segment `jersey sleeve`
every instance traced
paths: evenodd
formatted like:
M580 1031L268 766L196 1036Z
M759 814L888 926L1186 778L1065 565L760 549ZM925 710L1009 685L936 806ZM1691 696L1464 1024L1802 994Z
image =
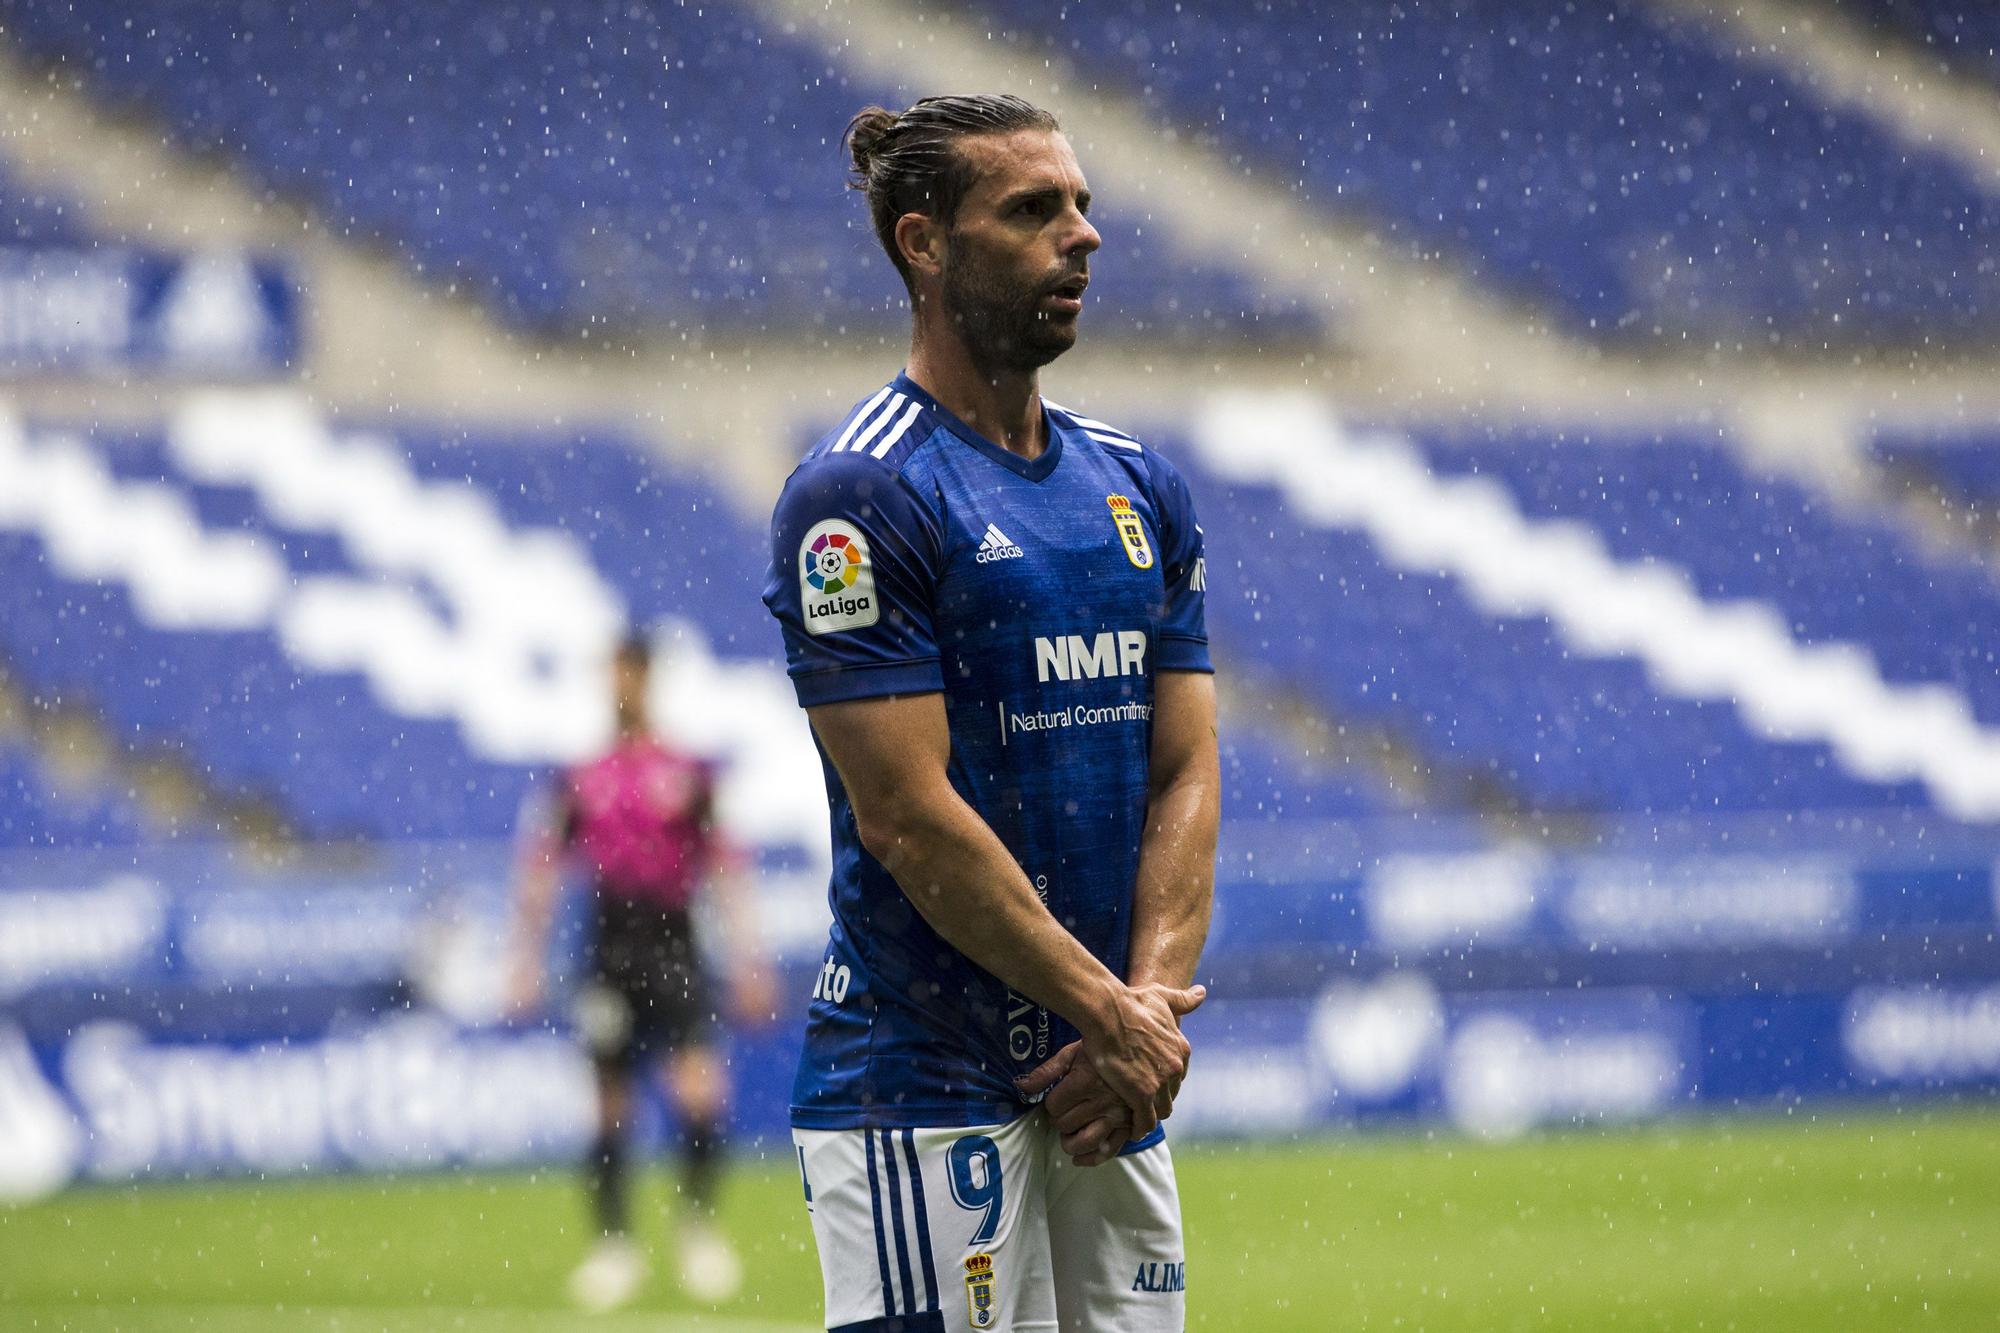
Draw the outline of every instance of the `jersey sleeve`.
M763 599L781 625L789 672L802 707L893 694L920 694L944 689L934 630L935 590L942 553L939 519L897 472L864 454L822 456L799 468L788 482L773 515L771 562Z
M1155 512L1161 540L1165 597L1157 636L1156 659L1160 669L1212 672L1205 621L1206 572L1203 534L1196 517L1192 496L1179 472L1149 449L1146 458L1152 474Z

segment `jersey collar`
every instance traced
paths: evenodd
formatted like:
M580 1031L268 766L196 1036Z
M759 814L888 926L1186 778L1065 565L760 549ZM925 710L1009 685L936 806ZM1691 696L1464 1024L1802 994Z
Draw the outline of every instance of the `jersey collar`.
M985 437L957 417L911 379L906 372L899 372L892 385L894 389L925 405L955 437L1000 465L1032 482L1040 482L1052 473L1060 461L1063 448L1063 437L1046 406L1042 407L1047 444L1042 454L1033 461L1026 460Z

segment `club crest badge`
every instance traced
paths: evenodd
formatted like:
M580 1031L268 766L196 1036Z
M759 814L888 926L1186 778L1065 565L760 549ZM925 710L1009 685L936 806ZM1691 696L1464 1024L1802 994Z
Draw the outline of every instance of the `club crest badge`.
M1142 521L1128 497L1120 494L1106 496L1112 519L1120 537L1125 553L1132 564L1139 569L1153 568L1154 558Z
M974 1328L990 1328L995 1318L995 1276L992 1257L986 1253L977 1253L964 1260L970 1322Z

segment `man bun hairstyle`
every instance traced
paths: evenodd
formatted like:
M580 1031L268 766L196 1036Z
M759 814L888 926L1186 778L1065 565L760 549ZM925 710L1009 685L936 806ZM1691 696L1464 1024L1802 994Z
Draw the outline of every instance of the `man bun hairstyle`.
M1030 129L1055 132L1060 127L1054 115L1009 93L927 97L900 113L878 106L868 106L852 117L842 141L851 160L850 187L864 192L878 240L908 287L912 276L894 238L896 223L905 213L921 213L949 226L974 182L973 168L956 146L961 138Z

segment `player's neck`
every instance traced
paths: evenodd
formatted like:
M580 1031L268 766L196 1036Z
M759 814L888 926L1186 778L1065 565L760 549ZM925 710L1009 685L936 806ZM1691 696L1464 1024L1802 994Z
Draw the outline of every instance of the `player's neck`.
M995 370L978 365L957 339L920 339L913 341L906 372L909 378L972 429L1003 448L1030 461L1037 459L1047 446L1037 370Z

